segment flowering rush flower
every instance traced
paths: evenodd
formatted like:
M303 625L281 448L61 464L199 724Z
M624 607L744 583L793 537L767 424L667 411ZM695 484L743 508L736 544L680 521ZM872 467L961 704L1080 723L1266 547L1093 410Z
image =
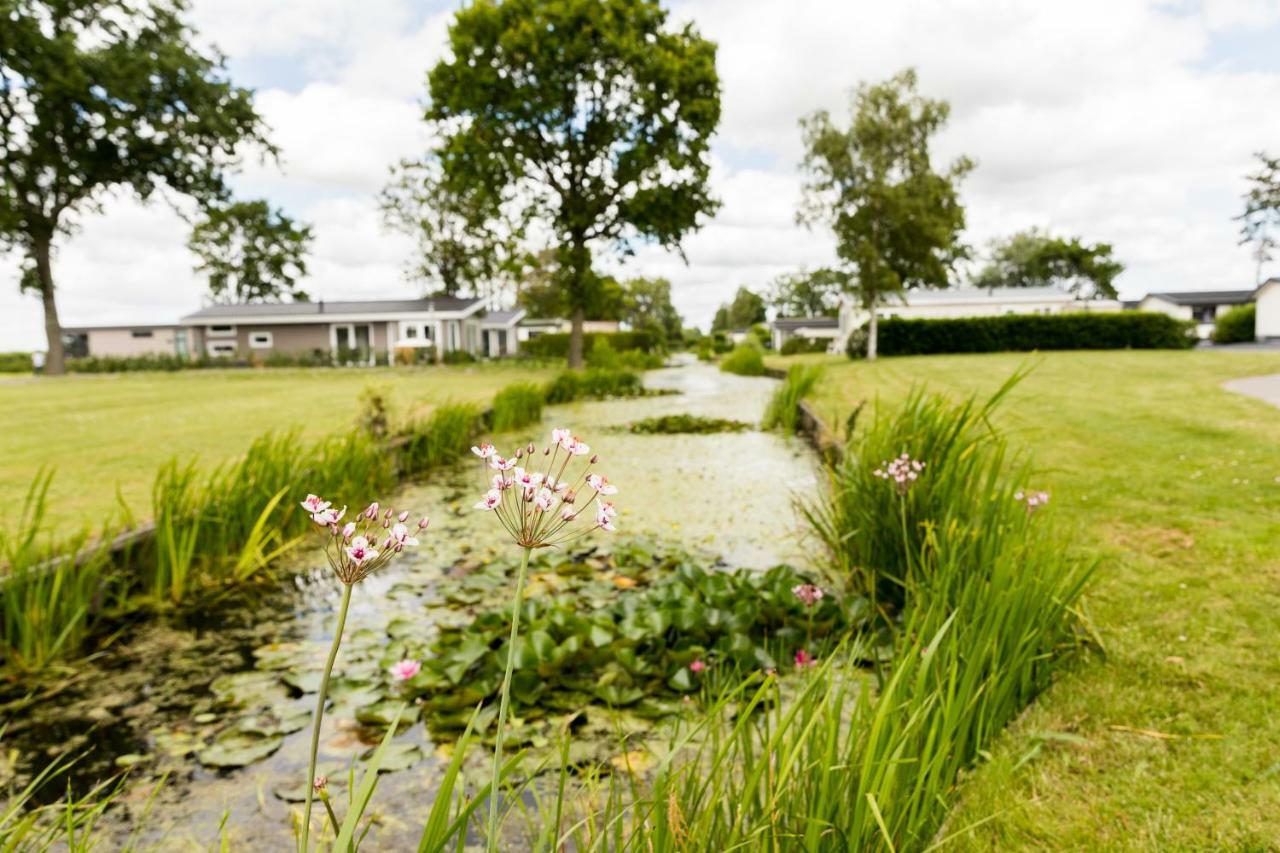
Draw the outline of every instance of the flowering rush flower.
M398 662L389 667L389 672L392 678L397 681L404 681L412 678L418 674L421 670L421 662L416 660L406 659Z
M474 506L476 510L493 512L517 545L527 548L551 547L577 538L596 529L612 532L617 511L612 502L603 499L618 492L605 476L592 470L598 459L586 444L567 429L557 428L552 431L550 444L540 450L532 443L508 457L501 456L487 444L472 449L494 472L487 491Z
M816 659L805 650L801 649L794 654L795 665L799 668L804 668L816 664Z
M389 562L406 548L417 546L420 541L413 535L427 528L430 519L424 517L411 528L404 523L410 518L407 510L398 514L392 507L382 510L377 502L372 503L354 519L339 527L338 523L346 514L346 507L336 511L330 503L310 493L301 506L310 513L313 521L329 529L329 538L325 550L329 562L335 573L344 584L351 585L357 583Z
M911 459L908 453L904 452L898 458L884 462L872 473L877 477L892 481L898 494L904 496L925 467L925 462Z
M803 603L809 607L813 606L824 597L824 591L818 586L811 584L800 584L792 588L793 594Z
M1018 490L1014 496L1015 500L1021 502L1025 502L1029 513L1034 511L1040 507L1048 504L1050 496L1048 492L1042 491L1028 491Z

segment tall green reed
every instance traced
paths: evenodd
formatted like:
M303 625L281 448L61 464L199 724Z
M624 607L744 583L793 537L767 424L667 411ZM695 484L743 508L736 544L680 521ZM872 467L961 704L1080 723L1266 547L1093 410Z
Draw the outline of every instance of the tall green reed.
M410 423L402 430L403 444L400 451L400 464L402 473L410 476L453 461L466 452L480 429L480 410L472 404L446 404L436 408L426 419Z
M522 428L541 421L544 400L542 388L531 382L520 382L506 386L496 394L493 401L490 428L495 434Z
M761 425L766 430L777 429L787 433L795 433L799 424L799 406L802 400L814 390L823 373L821 365L804 365L798 364L790 366L781 385L775 390L766 409Z

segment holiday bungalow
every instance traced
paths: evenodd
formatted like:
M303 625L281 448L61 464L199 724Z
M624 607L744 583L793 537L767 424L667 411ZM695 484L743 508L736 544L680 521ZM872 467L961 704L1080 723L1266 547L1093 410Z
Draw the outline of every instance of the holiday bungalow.
M1207 339L1211 336L1218 316L1230 308L1254 301L1256 291L1252 290L1211 291L1151 292L1133 306L1138 310L1160 312L1181 320L1194 321L1197 336L1201 339Z

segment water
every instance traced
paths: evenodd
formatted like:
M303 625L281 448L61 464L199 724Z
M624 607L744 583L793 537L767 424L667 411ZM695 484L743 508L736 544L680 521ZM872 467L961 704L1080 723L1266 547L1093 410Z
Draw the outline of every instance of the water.
M178 620L154 621L133 627L97 658L78 665L56 693L13 715L4 745L20 754L10 773L44 763L59 752L89 750L75 779L83 785L115 765L133 764L131 783L113 820L121 836L136 821L158 776L169 773L146 822L145 838L165 849L207 848L215 842L225 812L233 849L288 849L293 845L290 814L302 808L285 800L305 777L309 724L287 734L280 748L265 759L240 769L218 770L203 766L191 752L228 727L230 713L219 707L209 685L220 676L251 672L265 663L253 653L274 642L283 659L318 668L328 643L338 594L317 551L295 554L288 584ZM600 467L618 487L619 534L646 533L719 554L732 566L758 568L805 559L793 501L819 487L819 469L812 455L800 441L755 431L706 435L634 435L624 430L630 421L657 415L684 413L757 422L775 385L773 380L732 376L691 360L646 374L646 385L678 394L550 408L543 425L527 437L544 442L551 426L572 427L601 457ZM432 526L421 548L355 589L347 632L386 643L384 629L394 618L422 621L441 611L423 609L461 554L479 560L512 546L501 541L492 518L471 509L485 482L478 462L404 486L391 502L432 516ZM381 819L365 848L398 850L415 841L448 750L434 745L420 723L394 741L419 746L422 757L407 770L383 775L374 802ZM340 712L326 716L320 764L337 766L369 750L379 736ZM263 694L279 714L301 718L314 704L314 694L290 695L274 685ZM345 646L338 668L360 666L357 642ZM335 786L335 796L345 803L345 790Z

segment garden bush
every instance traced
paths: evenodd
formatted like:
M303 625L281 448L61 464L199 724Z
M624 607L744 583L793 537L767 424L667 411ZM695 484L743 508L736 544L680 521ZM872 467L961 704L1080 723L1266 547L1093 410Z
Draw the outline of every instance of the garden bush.
M442 363L447 365L470 364L475 363L479 360L467 350L455 349L446 351L441 358Z
M635 350L650 352L657 350L656 341L651 333L641 330L609 333L583 333L584 353L590 353L599 337L607 339L612 349L619 353ZM562 359L568 356L570 337L569 333L545 333L520 343L520 354L531 358Z
M1196 341L1190 324L1156 312L1125 311L1117 313L1075 313L1051 315L1012 315L942 319L916 319L886 318L878 324L878 353L883 356L1046 350L1107 349L1180 349L1192 347ZM855 336L850 339L850 356L856 358L865 355L865 337Z
M751 424L736 420L704 417L687 414L675 414L646 418L629 424L629 432L637 434L706 434L726 432L737 432L751 429Z
M0 353L0 373L27 373L32 372L33 368L30 352L10 352L8 353Z
M545 399L548 404L561 404L580 399L602 399L612 397L624 397L641 396L645 393L640 375L628 370L612 370L597 368L590 368L583 371L564 371L548 384L544 392Z
M762 352L757 346L747 343L738 346L720 361L720 371L746 376L759 376L764 375L765 369Z
M401 472L408 475L418 474L448 462L467 452L473 439L480 431L480 409L472 404L445 404L434 409L427 418L409 424L401 432L403 443L400 452L400 464Z
M797 354L826 352L832 341L824 338L808 338L793 334L784 341L779 353L784 356Z
M1212 341L1217 344L1252 342L1256 340L1255 324L1256 318L1256 306L1252 304L1234 306L1218 317L1212 335Z
M541 420L544 399L542 388L530 381L510 384L498 392L493 401L490 427L493 432L503 432L518 429Z

